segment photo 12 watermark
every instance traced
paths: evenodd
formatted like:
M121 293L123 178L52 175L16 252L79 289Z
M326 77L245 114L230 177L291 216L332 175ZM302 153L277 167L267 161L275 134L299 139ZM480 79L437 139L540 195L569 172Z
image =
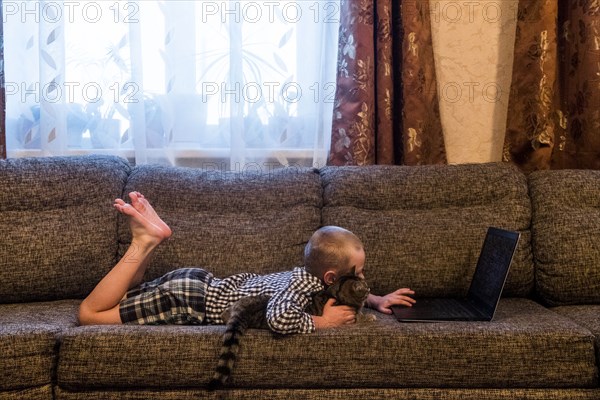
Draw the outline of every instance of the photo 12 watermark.
M453 81L442 84L438 89L440 101L443 101L449 103L467 103L471 104L475 103L480 99L488 103L497 103L502 101L503 93L502 86L496 82L484 82L486 83L472 81L462 82L457 82Z
M341 16L340 1L324 0L266 1L204 1L185 0L172 3L188 2L191 6L200 22L239 23L272 23L279 21L295 24L305 21L309 22L339 24ZM37 23L44 22L48 23L73 22L97 23L101 21L110 21L116 24L121 23L138 23L140 19L141 9L145 6L144 2L131 1L14 1L2 1L3 22ZM165 8L170 5L164 4Z
M518 2L514 0L482 1L472 1L468 0L460 1L452 1L438 0L425 3L423 11L423 4L414 0L404 0L402 7L404 16L420 13L424 11L428 12L432 23L478 23L483 22L496 24L506 20L516 20L518 16Z
M298 1L205 1L199 2L201 18L203 23L216 20L222 23L232 22L241 23L239 22L251 23L266 22L273 23L278 20L291 24L295 24L307 19L315 23L340 23L340 1L296 0Z
M138 2L100 1L64 1L60 2L34 1L2 1L3 22L38 23L43 22L54 24L65 22L73 23L77 22L96 23L107 19L115 23L135 23L139 22L140 7Z
M260 175L268 179L273 177L281 172L282 164L277 161L247 162L243 163L237 162L231 163L224 161L203 161L198 165L202 170L213 173L226 174L232 174L241 179L246 179L251 176ZM291 162L284 166L287 174L292 173L302 174L307 172L307 167L304 165ZM316 168L321 168L325 166L316 164L311 167Z
M139 84L132 82L115 82L106 88L95 82L66 82L58 83L54 81L43 84L36 82L5 82L5 93L7 98L12 98L16 95L21 103L35 102L34 103L46 102L55 104L58 103L72 103L80 101L87 103L96 103L104 99L110 99L114 102L135 103L139 101L137 97L140 92Z
M303 84L291 81L289 82L264 82L260 83L254 82L248 82L244 83L236 82L229 83L223 82L202 82L201 87L201 91L202 101L206 103L212 99L218 99L223 103L229 102L240 103L256 103L263 102L272 103L279 100L291 104L300 102L306 96L308 96L308 100L317 103L334 103L337 85L333 82L315 82L311 84Z
M320 104L329 104L334 103L337 86L335 82L325 82L301 83L292 81L284 82L211 82L205 81L200 84L198 95L203 104L216 100L222 103L271 103L280 102L292 104L305 100ZM87 103L96 103L103 100L127 104L143 101L143 97L139 84L135 82L114 82L109 85L101 85L96 82L64 82L60 83L53 81L43 84L36 82L5 82L4 87L7 98L17 99L21 103L37 103L44 102L53 104L82 102Z

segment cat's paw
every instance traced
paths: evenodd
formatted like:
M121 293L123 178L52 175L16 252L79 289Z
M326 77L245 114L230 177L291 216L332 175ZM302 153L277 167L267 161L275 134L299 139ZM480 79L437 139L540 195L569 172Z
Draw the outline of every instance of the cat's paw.
M377 319L375 315L371 314L364 314L360 313L362 314L357 314L357 323L365 323L373 322Z

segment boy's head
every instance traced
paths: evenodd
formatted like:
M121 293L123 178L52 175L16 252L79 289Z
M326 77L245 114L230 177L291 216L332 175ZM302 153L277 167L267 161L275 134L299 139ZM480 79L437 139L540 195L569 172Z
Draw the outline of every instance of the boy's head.
M306 246L304 252L304 262L307 271L321 279L327 286L332 284L341 276L350 274L354 266L356 276L363 277L363 271L365 259L365 255L363 245L359 238L351 232L340 227L334 226L325 226L316 231L312 236Z

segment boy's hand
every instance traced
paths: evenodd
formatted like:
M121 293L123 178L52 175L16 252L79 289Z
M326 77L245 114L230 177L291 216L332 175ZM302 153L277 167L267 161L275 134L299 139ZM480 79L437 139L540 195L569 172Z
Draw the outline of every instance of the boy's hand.
M392 314L391 306L396 305L402 305L410 307L417 301L411 297L415 292L407 288L402 288L384 296L378 296L370 294L367 300L367 306L380 312L386 314Z
M312 316L316 329L335 327L354 323L356 320L356 312L352 307L346 306L334 306L335 299L330 298L324 306L322 316Z

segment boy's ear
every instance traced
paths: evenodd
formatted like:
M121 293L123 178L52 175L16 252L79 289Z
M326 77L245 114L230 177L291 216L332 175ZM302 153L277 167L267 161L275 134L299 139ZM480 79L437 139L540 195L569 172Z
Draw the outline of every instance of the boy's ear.
M331 270L329 270L324 274L323 279L324 283L328 286L333 284L336 280L337 279L337 275L335 271Z

